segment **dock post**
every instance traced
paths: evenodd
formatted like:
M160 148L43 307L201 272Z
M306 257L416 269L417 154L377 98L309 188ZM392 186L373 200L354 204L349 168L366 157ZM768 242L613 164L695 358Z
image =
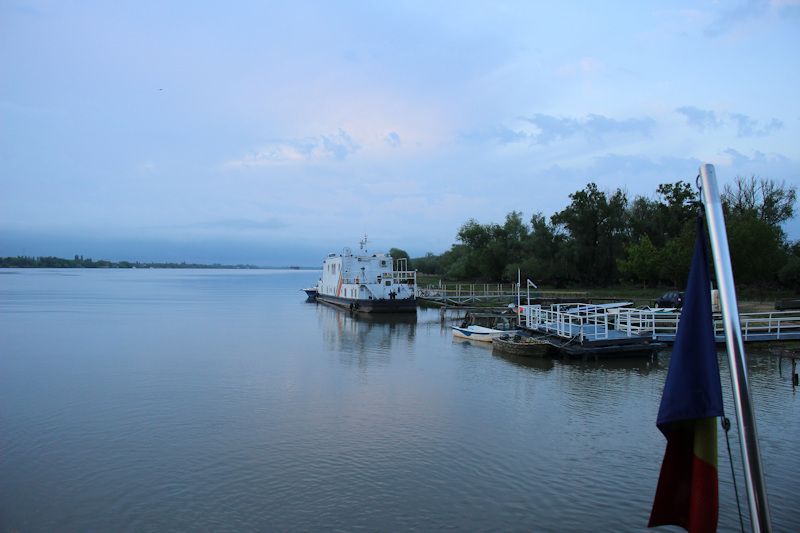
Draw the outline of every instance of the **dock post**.
M733 395L740 441L752 528L754 532L771 532L771 524L765 484L759 450L753 405L749 390L749 382L729 249L727 235L714 167L710 164L702 164L699 170L702 186L701 191L709 234L716 277L720 295L724 329L733 391Z

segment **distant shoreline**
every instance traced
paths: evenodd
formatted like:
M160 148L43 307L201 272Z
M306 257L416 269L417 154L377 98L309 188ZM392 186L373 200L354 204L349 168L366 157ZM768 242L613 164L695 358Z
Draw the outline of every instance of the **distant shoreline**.
M217 263L211 264L176 262L151 262L95 260L81 256L76 256L72 259L68 259L48 256L44 257L34 257L18 256L16 257L0 257L0 268L90 268L94 269L101 268L154 269L230 269L253 270L319 270L319 267L298 266L294 265L286 266L261 266L245 264L230 265Z

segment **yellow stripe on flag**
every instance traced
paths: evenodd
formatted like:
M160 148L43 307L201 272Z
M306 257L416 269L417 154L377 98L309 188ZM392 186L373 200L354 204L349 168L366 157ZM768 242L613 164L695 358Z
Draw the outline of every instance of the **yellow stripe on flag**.
M695 457L716 468L717 464L717 417L698 419L694 421L695 426L693 452Z

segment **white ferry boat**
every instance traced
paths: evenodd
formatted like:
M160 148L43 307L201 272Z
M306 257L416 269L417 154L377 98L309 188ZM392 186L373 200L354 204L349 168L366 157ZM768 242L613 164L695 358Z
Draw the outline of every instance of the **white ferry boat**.
M381 253L370 254L366 249L366 236L360 243L360 253L356 256L349 248L345 248L341 254L330 253L323 261L323 274L317 285L316 300L361 313L387 313L416 312L416 271L409 270L406 259L393 260L390 255Z

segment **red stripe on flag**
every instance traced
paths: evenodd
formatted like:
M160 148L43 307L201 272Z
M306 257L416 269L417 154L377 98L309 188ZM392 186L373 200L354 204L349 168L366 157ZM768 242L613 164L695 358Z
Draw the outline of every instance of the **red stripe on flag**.
M695 455L696 439L713 439L713 446L716 447L716 426L709 431L708 421L715 422L714 418L680 422L671 425L667 439L667 445L648 527L667 525L677 525L683 527L692 533L711 532L716 531L718 516L718 481L716 465L708 463Z

